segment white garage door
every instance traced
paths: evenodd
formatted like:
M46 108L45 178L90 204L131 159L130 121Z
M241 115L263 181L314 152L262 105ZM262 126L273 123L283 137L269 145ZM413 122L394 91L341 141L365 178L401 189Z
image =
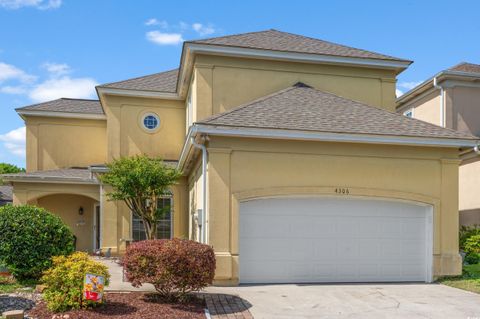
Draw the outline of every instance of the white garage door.
M431 281L431 244L432 220L430 207L401 202L357 199L315 198L278 198L247 201L240 204L239 279L241 283L275 283L330 282Z

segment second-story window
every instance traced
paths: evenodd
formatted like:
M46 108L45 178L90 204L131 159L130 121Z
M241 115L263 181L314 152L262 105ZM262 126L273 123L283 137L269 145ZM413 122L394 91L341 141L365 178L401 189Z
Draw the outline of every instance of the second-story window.
M157 114L151 113L147 113L143 115L141 123L144 129L148 131L149 132L154 132L159 128L160 124L160 119Z

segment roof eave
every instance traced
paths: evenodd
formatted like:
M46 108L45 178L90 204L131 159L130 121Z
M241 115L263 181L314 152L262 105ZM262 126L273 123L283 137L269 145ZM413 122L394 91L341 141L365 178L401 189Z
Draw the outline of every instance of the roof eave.
M213 135L217 135L237 137L252 137L276 139L309 140L336 142L367 143L374 144L392 144L416 146L450 147L459 148L471 148L476 146L480 143L480 139L428 137L385 135L346 133L339 133L312 131L285 130L279 129L232 127L203 124L194 124L195 128L192 132Z
M191 53L218 54L233 56L260 58L267 58L279 60L289 60L303 62L330 63L354 65L368 67L374 67L401 70L405 69L414 61L404 60L395 60L368 58L349 57L306 53L281 51L248 48L206 44L201 44L190 42L185 42L186 46Z
M70 118L81 119L102 120L106 120L106 115L104 114L85 113L71 112L44 111L35 110L16 109L16 112L25 120L25 116L44 117Z
M178 100L183 100L177 93L173 92L163 92L157 91L137 90L130 89L114 88L110 88L98 86L97 85L96 89L99 96L106 95L110 95L127 96L136 97L155 98L159 99Z
M67 184L82 184L95 185L99 185L99 182L97 180L89 179L68 178L52 177L43 177L21 176L16 176L2 175L2 179L3 181L12 183L13 182L37 183L44 183Z

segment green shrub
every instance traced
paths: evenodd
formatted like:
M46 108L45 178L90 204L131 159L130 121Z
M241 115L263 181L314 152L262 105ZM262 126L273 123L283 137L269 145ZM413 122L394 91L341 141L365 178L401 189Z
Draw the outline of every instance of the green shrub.
M44 291L43 299L46 301L48 309L55 312L76 309L94 307L98 303L91 301L83 300L83 289L85 277L87 273L93 274L105 277L105 284L108 285L110 276L107 267L101 263L94 261L85 252L77 252L67 256L63 256L53 257L53 266L45 272L41 280L47 287Z
M468 238L475 235L480 235L480 226L478 225L475 225L471 226L461 226L459 233L459 246L461 250L465 250L465 243Z
M479 235L475 235L471 236L465 241L464 248L465 253L470 254L474 253L479 254L480 254L480 233Z
M162 297L173 300L184 299L188 293L202 289L211 284L213 280L215 271L216 264L214 252L211 246L188 240L174 239L170 240L149 240L137 242L130 245L123 260L127 278L134 287L138 287L145 283L151 283Z
M465 261L466 263L471 265L474 264L478 264L480 261L480 254L474 253L470 253L465 256Z
M0 263L4 264L14 277L21 281L29 279L37 279L41 276L43 271L47 269L51 266L51 256L65 255L74 251L73 239L73 235L70 229L64 224L60 218L48 212L42 208L31 206L15 206L7 205L0 208Z

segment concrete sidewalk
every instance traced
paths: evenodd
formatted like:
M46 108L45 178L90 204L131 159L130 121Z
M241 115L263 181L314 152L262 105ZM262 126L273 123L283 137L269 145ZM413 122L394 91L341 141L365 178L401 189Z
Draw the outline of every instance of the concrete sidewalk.
M108 287L105 287L105 291L121 291L125 292L129 291L138 292L156 292L152 284L144 284L138 288L133 287L128 281L124 281L123 268L119 263L119 259L109 258L94 257L95 260L102 263L108 267L110 275L110 283Z

